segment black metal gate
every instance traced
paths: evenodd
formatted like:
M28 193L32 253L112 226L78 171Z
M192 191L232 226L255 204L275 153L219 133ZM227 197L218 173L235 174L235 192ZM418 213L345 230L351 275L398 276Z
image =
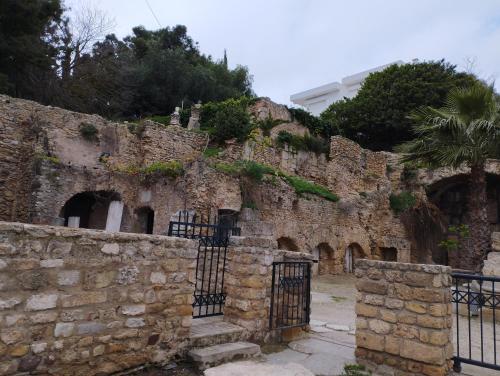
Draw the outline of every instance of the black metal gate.
M199 217L188 211L181 211L177 221L170 221L168 235L193 239L199 239L199 244L196 265L196 277L193 308L193 317L195 318L222 315L226 296L224 288L224 277L226 265L227 248L230 235L240 235L240 229L234 226L234 221L225 220L221 222L218 216L214 216L208 215Z
M453 358L454 363L453 367L456 372L460 372L462 363L498 370L500 369L497 357L497 348L500 344L500 340L497 336L497 330L500 330L500 323L497 318L500 301L500 295L498 290L500 277L489 277L478 275L462 273L452 273L453 282L452 293L452 299L454 314L455 347L456 353Z
M309 262L273 262L272 284L270 314L270 329L280 329L304 326L310 323L310 292L311 266Z

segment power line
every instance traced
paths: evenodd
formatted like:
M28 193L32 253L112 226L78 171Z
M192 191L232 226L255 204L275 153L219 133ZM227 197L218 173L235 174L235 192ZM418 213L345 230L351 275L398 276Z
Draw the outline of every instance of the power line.
M158 24L161 29L162 27L162 26L157 17L150 4L148 0L145 0L146 3L150 11Z

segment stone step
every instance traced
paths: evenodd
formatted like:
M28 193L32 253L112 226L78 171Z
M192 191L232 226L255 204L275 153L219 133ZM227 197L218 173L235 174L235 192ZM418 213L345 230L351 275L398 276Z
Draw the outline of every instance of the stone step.
M210 346L225 343L235 342L241 340L244 332L244 328L228 322L224 322L217 318L209 319L195 319L191 328L190 339L190 348L196 348Z
M188 354L191 359L195 362L200 370L204 370L211 367L235 360L245 359L260 355L260 346L256 344L247 342L235 342L231 343L226 343L202 348L192 349Z

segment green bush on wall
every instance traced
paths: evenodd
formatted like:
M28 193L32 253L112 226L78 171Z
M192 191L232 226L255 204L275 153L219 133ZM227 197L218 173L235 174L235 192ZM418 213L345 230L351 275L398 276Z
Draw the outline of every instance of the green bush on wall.
M317 154L326 153L328 156L329 152L329 145L328 141L324 140L323 138L311 136L307 134L303 136L294 135L289 132L282 130L284 131L280 131L276 140L278 146L282 147L286 144L296 150L301 150L313 152Z
M93 141L97 139L98 130L93 124L85 123L81 123L79 127L80 135L81 133L82 137L88 141Z
M416 202L416 198L413 194L409 192L404 191L398 194L391 194L389 198L390 202L390 206L392 210L393 210L395 214L399 214L404 212L410 209L415 206Z

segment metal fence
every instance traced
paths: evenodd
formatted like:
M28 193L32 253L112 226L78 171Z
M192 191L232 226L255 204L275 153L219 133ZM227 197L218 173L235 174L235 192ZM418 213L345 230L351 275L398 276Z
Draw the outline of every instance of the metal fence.
M240 236L240 229L236 227L234 220L210 214L198 216L191 211L184 210L179 212L177 220L169 223L168 235L179 237L199 240L196 268L196 277L193 308L193 318L222 315L226 297L224 286L224 281L226 265L227 248L230 235Z
M309 262L274 262L273 267L270 315L270 329L281 329L304 326L310 323L310 297L311 275L311 266Z
M230 236L240 236L241 231L240 228L236 227L236 220L226 217L222 217L216 214L212 215L209 210L206 215L200 215L188 210L180 210L174 221L170 221L167 236L172 236L193 239L197 239L209 237L214 237L222 240Z
M453 367L456 372L460 372L462 363L498 370L500 369L497 357L497 348L500 344L500 338L496 336L500 326L498 318L500 304L499 277L489 277L472 274L453 272L452 276L453 280L452 295L452 306L454 313L454 337L456 353L453 358L454 363Z

